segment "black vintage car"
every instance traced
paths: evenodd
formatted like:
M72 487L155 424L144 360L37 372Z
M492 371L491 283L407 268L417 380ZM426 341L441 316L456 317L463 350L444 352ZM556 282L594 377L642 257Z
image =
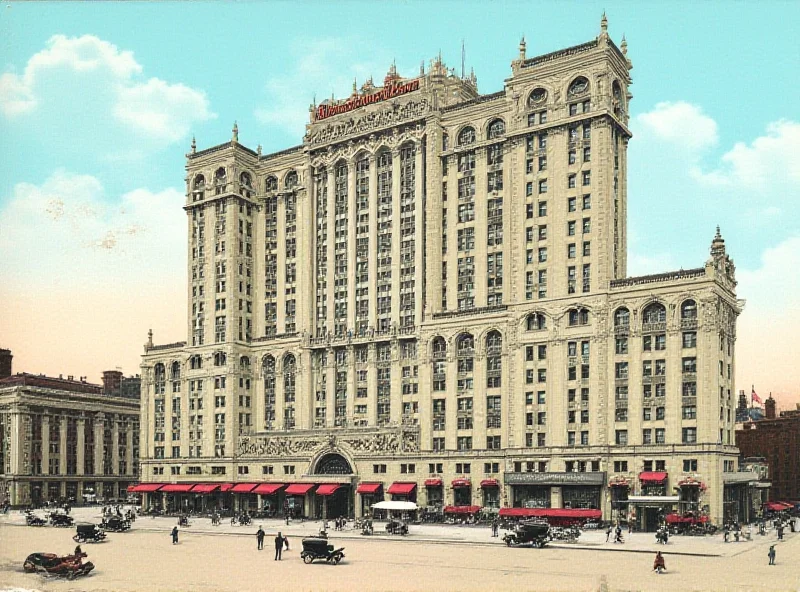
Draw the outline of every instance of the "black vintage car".
M535 548L541 548L549 542L550 538L550 526L545 522L538 522L526 521L518 524L512 533L508 533L503 537L503 541L509 546L516 546L528 544Z
M385 529L387 533L391 534L404 535L408 535L408 525L402 521L396 520L390 520L386 525Z
M57 576L64 577L71 579L78 576L86 575L95 568L92 562L82 562L82 558L86 554L77 555L61 556L50 553L33 553L28 556L23 564L24 571L28 573L40 573Z
M119 532L124 532L131 529L131 525L129 521L119 517L114 516L110 517L104 518L100 526L104 531Z
M35 514L33 512L27 511L25 514L26 525L31 526L46 526L47 522L46 520Z
M49 521L50 519L50 524L56 527L71 527L74 523L74 519L66 514L62 513L54 513L56 512L50 514Z
M88 542L101 542L105 540L107 535L101 528L93 524L77 524L77 532L75 536L73 536L73 540L79 543Z
M338 564L344 557L343 548L334 549L334 546L329 544L327 539L323 538L305 538L302 540L303 550L300 555L303 560L307 565L318 559L323 559L328 562Z

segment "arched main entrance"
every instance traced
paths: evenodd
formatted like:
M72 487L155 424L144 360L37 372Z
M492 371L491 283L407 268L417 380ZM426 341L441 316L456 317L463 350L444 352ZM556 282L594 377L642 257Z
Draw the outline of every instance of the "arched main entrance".
M336 518L342 516L349 517L353 515L353 496L351 484L340 484L330 495L317 495L316 516L323 518ZM314 471L314 475L353 475L353 470L351 464L342 454L331 452L324 455L317 461Z

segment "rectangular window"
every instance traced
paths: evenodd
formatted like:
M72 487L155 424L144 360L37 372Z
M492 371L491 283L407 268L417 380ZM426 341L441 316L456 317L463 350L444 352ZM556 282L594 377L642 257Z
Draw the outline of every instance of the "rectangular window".
M628 435L627 430L616 430L615 435L615 443L618 445L624 446L628 444Z
M690 427L682 428L682 443L696 443L697 440L696 435L696 428Z

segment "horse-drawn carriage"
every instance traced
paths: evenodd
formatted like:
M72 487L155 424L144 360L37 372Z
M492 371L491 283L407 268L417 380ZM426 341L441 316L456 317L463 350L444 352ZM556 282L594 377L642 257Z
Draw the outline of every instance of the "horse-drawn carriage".
M503 541L509 546L518 546L528 544L535 548L540 548L546 545L550 538L550 527L546 522L534 521L524 521L517 524L513 532L507 534L503 537Z

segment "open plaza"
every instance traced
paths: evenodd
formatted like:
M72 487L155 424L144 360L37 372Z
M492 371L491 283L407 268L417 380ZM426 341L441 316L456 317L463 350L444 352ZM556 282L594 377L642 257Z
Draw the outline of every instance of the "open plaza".
M624 544L606 543L605 530L584 530L577 543L552 543L541 549L507 547L500 537L492 538L489 526L411 525L408 536L388 536L377 522L374 536L364 536L350 526L341 531L329 530L329 540L336 548L344 547L345 559L336 566L324 563L304 564L300 557L302 537L318 535L322 521L305 521L257 520L247 527L231 526L228 519L213 527L209 518L197 518L179 531L179 544L172 544L170 533L177 520L173 517L139 517L127 533L110 533L103 543L81 545L96 568L90 575L74 581L23 573L22 562L32 552L72 553L75 528L26 527L23 513L12 512L0 519L0 590L171 591L238 591L261 590L278 585L285 590L549 590L580 591L687 590L800 591L800 534L787 532L783 541L778 541L774 529L749 541L724 543L722 534L711 537L673 536L667 545L657 545L651 532L626 534ZM99 507L75 508L72 513L78 522L101 522ZM285 551L281 561L275 561L272 542L278 530L289 538L289 551ZM659 549L664 555L668 572L659 576L652 571L653 558ZM258 551L255 533L260 525L268 535L264 550ZM776 545L776 565L769 566L767 555L770 545Z

